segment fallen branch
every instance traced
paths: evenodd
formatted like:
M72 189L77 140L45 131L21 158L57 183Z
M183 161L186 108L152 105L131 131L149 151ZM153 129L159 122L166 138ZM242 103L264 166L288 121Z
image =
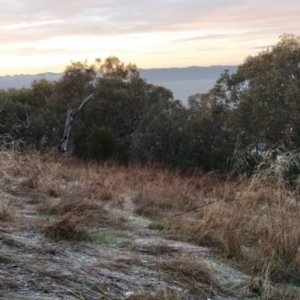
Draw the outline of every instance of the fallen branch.
M211 204L218 202L220 200L216 200L205 204L201 206L199 206L197 207L183 212L175 214L176 215L171 216L171 218L179 216L184 214L190 212L200 209Z

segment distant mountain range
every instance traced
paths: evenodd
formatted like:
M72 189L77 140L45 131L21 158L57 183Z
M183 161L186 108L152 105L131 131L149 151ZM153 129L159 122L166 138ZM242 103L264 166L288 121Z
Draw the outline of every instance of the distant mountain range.
M198 93L205 93L211 88L212 88L222 72L226 69L231 73L235 72L237 68L236 66L220 66L200 67L175 68L140 69L139 70L141 77L146 79L148 83L166 87L172 91L175 99L180 99L185 105L187 102L188 96ZM3 89L29 87L34 80L38 80L42 78L45 78L49 80L57 81L61 78L62 74L46 72L41 74L33 75L0 76L0 89Z

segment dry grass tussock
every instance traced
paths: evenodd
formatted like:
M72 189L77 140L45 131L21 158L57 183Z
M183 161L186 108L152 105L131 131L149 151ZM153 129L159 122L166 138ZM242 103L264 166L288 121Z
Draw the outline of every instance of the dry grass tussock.
M85 228L92 227L96 227L100 225L105 225L108 220L107 216L107 212L99 203L87 200L81 202L77 201L72 204L74 205L61 205L61 202L56 206L62 210L55 210L62 214L62 216L56 220L46 225L44 229L44 233L46 236L55 240L66 239L77 239L75 240L88 238L85 234ZM66 211L65 210L68 206L70 209Z
M289 283L300 285L300 228L298 224L300 216L299 187L295 185L291 186L282 180L282 176L269 178L266 173L255 174L250 178L231 179L217 176L213 174L199 176L197 175L186 177L175 172L146 168L137 170L131 170L131 180L128 184L135 193L133 198L136 205L135 212L149 217L163 225L163 233L170 237L196 243L200 245L217 247L225 259L228 259L254 276L259 276L262 280L262 290L269 291L278 291L275 289L270 289L270 283Z
M55 155L41 155L37 153L19 153L15 151L0 151L1 180L6 188L17 185L21 186L24 194L39 195L37 208L39 213L54 216L54 220L48 223L43 229L46 236L55 239L79 237L86 227L93 227L115 222L104 208L104 204L115 199L115 205L124 206L124 195L130 196L133 201L136 213L151 218L154 224L158 224L164 235L175 239L187 241L202 245L215 247L223 257L262 281L261 292L275 293L274 284L285 282L300 286L300 255L299 251L300 235L299 221L300 217L299 187L286 185L282 180L269 180L260 174L247 178L235 180L211 174L199 174L185 176L177 172L148 167L143 168L123 167L114 165L86 163ZM162 268L189 278L185 273L191 266L183 259L171 265L161 265ZM193 276L201 277L206 283L212 281L203 268L199 267L200 273L193 274L193 269L189 270ZM6 208L0 206L0 222L4 221L10 214Z
M193 288L191 291L196 294L200 297L208 297L212 296L214 292L218 287L211 275L208 266L200 261L197 257L193 258L194 257L182 255L171 260L161 262L159 265L160 270L168 271L163 275L167 277L169 276L177 278L180 282L183 289L185 289L192 286Z
M51 216L52 221L48 222L43 228L43 231L46 236L56 240L62 238L67 239L82 238L86 228L113 225L118 225L119 220L115 220L109 217L109 215L103 204L120 194L120 190L117 180L117 167L90 165L86 165L75 160L48 154L44 155L34 152L26 153L22 153L15 151L0 151L1 176L1 180L4 186L11 195L28 197L28 204L37 204L36 207L38 213ZM14 205L10 205L3 200L0 206L0 216L1 222L12 219L12 211Z
M10 203L7 203L1 199L0 206L0 221L1 223L8 222L12 221L14 217L14 209L12 208Z

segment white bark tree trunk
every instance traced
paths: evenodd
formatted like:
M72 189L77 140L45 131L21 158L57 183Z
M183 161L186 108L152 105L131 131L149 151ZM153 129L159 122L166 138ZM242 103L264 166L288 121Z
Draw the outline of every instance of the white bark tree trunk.
M94 94L92 94L86 98L81 104L77 110L73 109L69 109L67 112L67 118L65 124L64 132L63 137L60 142L58 148L60 152L66 152L67 148L67 146L70 134L72 123L74 119L78 113L83 107L85 104Z

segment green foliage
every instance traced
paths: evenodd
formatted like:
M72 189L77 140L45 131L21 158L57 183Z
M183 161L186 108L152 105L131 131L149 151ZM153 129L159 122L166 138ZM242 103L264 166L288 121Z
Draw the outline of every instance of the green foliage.
M274 182L280 182L284 184L289 184L294 185L300 183L300 153L299 150L288 151L281 155L279 160L272 164L270 159L264 159L258 168L257 173L264 176L269 180Z
M220 76L213 88L206 93L191 95L188 100L188 107L183 106L180 101L174 99L171 91L165 88L149 84L140 75L136 66L131 63L125 64L112 55L103 61L97 58L93 64L86 62L73 62L67 67L61 79L55 83L44 80L36 81L27 89L0 91L0 135L5 135L42 149L57 145L62 136L68 109L77 109L84 99L93 92L93 97L78 114L72 125L69 148L77 157L100 160L112 157L120 162L156 163L186 170L201 168L206 171L227 171L230 164L236 174L253 174L257 169L264 170L270 169L270 162L263 161L262 157L245 150L251 144L266 142L274 147L283 141L287 151L300 147L300 37L292 35L283 35L275 46L245 60L232 75L226 69ZM283 167L282 178L291 178L293 182L298 176L298 165L294 163ZM237 143L241 144L240 151L234 151Z
M108 129L102 127L100 128L96 127L94 128L93 128L88 136L87 140L88 150L88 154L90 158L98 161L102 160L106 160L110 158L115 154L116 148L116 144L114 136L112 132Z
M295 185L300 183L300 154L299 150L288 151L281 155L274 161L271 153L266 153L264 156L254 153L241 149L243 150L236 150L233 155L231 159L232 167L232 174L237 176L242 175L250 176L253 175L257 176L268 182L278 183L285 185Z
M230 117L230 124L233 134L237 135L241 130L245 131L246 135L251 142L256 142L258 137L271 144L275 144L285 138L289 138L293 143L292 147L296 147L300 146L300 125L299 121L300 105L299 99L300 95L300 37L292 35L283 35L278 43L273 47L263 51L256 56L247 58L243 64L239 66L236 73L230 76L225 74L222 79L226 87L232 107L235 107Z
M229 130L228 129L228 117L231 112L225 100L224 99L225 95L216 84L215 88L204 94L196 94L189 97L188 102L186 129L186 136L181 148L181 157L186 160L188 159L189 161L190 168L200 167L206 171L224 171L228 170L228 159L231 155L233 149Z
M70 66L67 66L62 77L55 85L51 96L46 104L47 118L47 124L49 129L47 133L47 139L50 146L57 146L62 136L66 119L68 109L77 109L85 98L94 92L95 86L97 82L97 70L95 64L89 65L86 60L83 62L72 62ZM81 112L72 125L70 145L73 145L73 153L79 153L81 158L87 155L87 153L82 153L82 151L80 143L74 143L73 137L78 139L79 136L86 136L89 129L89 127L85 118L85 112ZM84 140L81 140L81 144L84 144ZM80 149L76 149L77 145Z
M185 116L185 108L177 101L170 101L166 99L165 101L152 106L152 107L142 120L140 125L134 133L132 143L130 148L131 160L144 163L152 162L153 163L159 163L169 165L174 165L176 162L184 136Z
M66 68L65 72L62 78L56 85L53 93L51 99L48 104L48 109L53 112L49 121L51 128L57 132L62 133L65 122L67 109L74 109L78 108L83 99L93 92L93 97L80 112L77 117L72 126L70 145L75 155L81 157L87 157L89 154L83 138L89 134L92 127L101 127L110 128L116 140L116 160L123 162L128 162L129 156L129 150L132 140L132 136L138 127L140 122L147 113L151 106L160 101L172 98L172 94L169 90L149 84L143 79L140 76L135 65L122 63L117 57L108 57L102 62L98 58L92 66L85 62L81 63L77 62Z
M263 161L263 157L260 155L255 153L251 153L251 152L245 149L236 149L233 155L230 160L232 168L231 171L233 175L237 176L241 175L245 175L250 176L255 173Z
M33 82L30 88L14 89L8 89L10 90L0 92L0 134L6 135L10 135L13 140L22 140L25 146L27 145L39 147L43 138L47 133L47 112L45 108L47 101L53 92L54 83L43 79Z
M213 170L221 172L225 172L229 171L230 167L230 159L232 155L232 153L230 150L226 149L216 148L218 149L213 149L208 153L206 163L205 165L205 160L203 163L206 168L206 170Z

